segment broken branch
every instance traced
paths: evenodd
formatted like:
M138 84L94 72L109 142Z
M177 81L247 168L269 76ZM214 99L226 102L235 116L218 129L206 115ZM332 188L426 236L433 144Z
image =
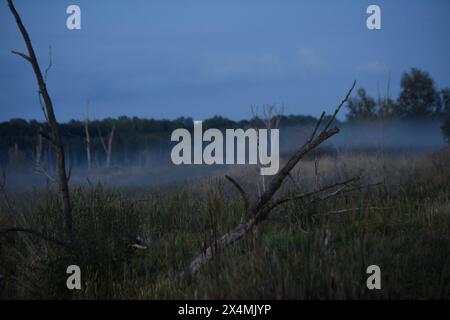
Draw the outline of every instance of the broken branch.
M23 58L29 62L31 63L31 58L25 54L24 53L12 50L11 52L14 54L15 54Z
M273 208L269 203L275 194L280 188L286 177L289 177L291 171L296 165L305 155L336 134L339 133L339 129L336 127L329 129L337 114L350 95L357 81L354 81L352 86L345 97L337 108L325 127L318 136L307 142L298 150L294 153L283 167L274 177L266 190L250 208L248 213L248 217L246 221L242 222L235 228L216 240L205 250L192 260L187 270L188 274L192 274L199 270L201 266L213 257L213 252L216 252L241 238L247 233L256 225L266 219ZM326 196L325 199L340 192L347 187L347 183L333 193Z
M0 235L4 234L13 233L17 233L17 232L30 234L37 238L62 246L67 247L68 243L59 240L46 235L40 232L30 229L21 228L17 227L12 227L14 228L4 228L0 229Z

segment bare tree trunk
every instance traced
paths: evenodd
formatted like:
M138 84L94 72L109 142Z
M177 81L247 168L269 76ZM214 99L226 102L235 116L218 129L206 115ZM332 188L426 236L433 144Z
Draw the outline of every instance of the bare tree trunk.
M252 105L251 109L253 117L253 127L256 131L257 135L257 147L259 151L260 146L260 142L259 129L261 123L269 133L273 129L279 129L279 124L284 112L284 105L278 107L272 103L268 105L262 105L262 116L259 115L259 106L253 107ZM265 175L261 175L262 192L266 192L266 182ZM261 194L259 187L259 183L257 183L258 193L259 197ZM257 170L261 170L261 165L259 165Z
M107 155L107 166L109 169L110 165L112 149L112 144L114 136L115 127L113 125L113 127L110 133L108 142Z
M37 168L42 166L43 144L42 137L39 133L37 136L36 157L35 165L36 167Z
M111 157L112 151L112 146L114 135L115 130L115 126L113 126L111 131L109 135L108 141L108 145L106 145L104 137L103 137L101 132L100 127L97 127L99 136L100 139L104 150L106 155L106 167L109 168L110 166Z
M73 226L68 181L65 165L65 157L63 144L58 123L56 119L51 98L48 93L44 79L39 65L29 36L14 5L12 0L8 0L8 5L16 21L16 23L21 33L27 48L28 55L22 52L12 51L15 54L19 55L31 64L37 80L39 88L39 93L44 101L46 114L51 130L51 135L48 135L42 132L41 133L44 137L51 141L55 148L56 153L59 191L62 203L62 207L65 223L67 236L71 242L73 239Z
M88 169L90 172L91 168L91 160L90 143L89 124L89 100L87 101L86 112L85 126L86 142L86 149L87 161Z

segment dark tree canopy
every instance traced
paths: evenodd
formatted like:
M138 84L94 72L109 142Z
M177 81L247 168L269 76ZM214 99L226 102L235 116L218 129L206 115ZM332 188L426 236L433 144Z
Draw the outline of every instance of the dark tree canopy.
M175 129L184 128L193 131L193 118L180 117L174 120L166 120L146 119L135 117L120 116L116 119L108 118L101 120L90 121L88 127L91 139L90 144L94 167L102 166L105 162L100 133L105 136L115 127L113 163L133 164L147 161L148 155L155 157L168 156L171 152L166 152L170 146L170 136ZM38 132L40 128L47 130L48 124L35 121L28 121L21 119L12 119L6 122L0 122L0 167L5 167L10 163L12 158L26 157L29 162L33 161L38 138ZM72 120L68 122L60 124L61 133L65 143L67 155L73 165L83 165L86 160L85 151L85 132L84 121ZM219 116L203 120L203 129L214 128L221 130L229 128L250 128L254 126L253 121L245 120L236 121ZM306 127L314 125L317 120L313 116L291 115L281 116L280 127ZM46 143L44 143L44 153L50 152Z
M397 99L393 99L388 95L383 98L374 99L368 95L364 88L357 89L356 96L349 99L347 106L347 120L351 122L379 120L389 119L393 120L398 119L415 121L420 120L432 119L442 121L442 131L446 140L450 143L450 88L445 88L437 91L434 81L427 72L413 67L409 72L403 74L401 81L401 90Z
M403 74L401 81L401 90L398 102L397 112L400 117L413 118L426 117L434 114L438 114L441 112L440 107L440 99L433 80L428 73L417 68L412 68L410 72Z
M359 88L357 91L357 96L350 98L347 105L348 109L347 119L350 121L357 121L361 120L365 121L370 120L374 120L377 116L377 108L375 100L367 95L365 88Z
M442 112L446 115L449 115L450 113L450 88L446 88L441 90L441 108Z

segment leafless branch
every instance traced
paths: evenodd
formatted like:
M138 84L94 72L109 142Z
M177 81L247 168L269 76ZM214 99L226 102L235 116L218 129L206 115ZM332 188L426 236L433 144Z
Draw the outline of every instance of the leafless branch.
M338 113L342 107L348 100L352 92L356 85L356 80L355 80L352 85L352 86L345 97L341 102L337 108L336 108L334 113L328 122L324 129L324 131L328 130L328 129L334 121Z
M72 172L72 165L70 165L68 170L67 181L70 181Z
M85 126L85 132L86 138L85 136L86 146L86 154L87 158L88 170L91 170L91 157L90 142L89 123L89 110L90 100L88 99L86 103L86 115L84 124Z
M308 141L312 141L314 138L317 132L317 131L321 124L326 114L327 113L323 112L322 113L316 124L316 125L310 138Z
M33 69L39 88L39 92L43 99L48 120L48 122L51 128L53 137L57 160L57 164L59 191L62 202L62 209L68 238L72 241L74 239L73 234L73 229L72 214L68 184L66 172L64 148L59 126L55 115L51 98L47 90L45 80L43 76L28 33L14 5L12 0L8 0L8 5L11 12L15 19L17 25L27 48L28 56L24 54L15 53L29 61Z
M44 77L45 82L47 82L47 79L48 73L52 66L52 48L53 47L49 46L49 63L46 69L45 68Z
M0 228L0 235L2 235L10 233L26 233L31 235L35 237L46 241L51 242L64 247L68 246L68 243L59 240L52 237L46 235L40 232L30 229L15 227L11 227L13 228Z
M105 152L106 154L107 152L107 148L106 143L103 136L99 125L97 125L97 129L100 140L102 145Z
M359 208L352 208L344 209L329 211L327 212L322 214L318 213L317 215L330 215L343 214L347 213L352 212L363 210L387 210L395 208L396 207L369 207L363 208L357 207Z
M49 121L44 105L43 105L41 93L39 91L37 92L38 96L38 100L42 111L47 122L48 123Z
M17 55L23 58L29 62L31 63L31 58L25 54L21 52L15 51L14 50L10 52L12 52L12 53Z
M303 193L280 199L274 202L271 207L272 209L276 207L289 201L298 200L315 196L319 196L313 200L324 200L338 193L343 190L342 187L346 188L353 183L361 179L359 177L355 177L342 182L341 182L326 186L319 190ZM329 194L323 195L324 192L338 187L338 189Z
M44 175L47 179L53 183L56 183L56 179L48 173L48 171L40 164L36 163L35 170L36 173Z
M241 238L251 230L259 223L265 220L275 206L271 202L273 197L281 187L285 179L289 176L291 171L304 156L324 142L339 132L339 129L335 127L330 129L329 128L335 118L337 113L348 98L356 83L355 81L344 99L338 107L326 127L322 130L320 134L311 141L306 142L302 147L293 154L282 168L272 179L268 187L265 191L253 204L249 210L247 220L243 221L236 227L216 240L207 248L201 253L193 259L187 269L187 273L192 274L198 271L200 267L212 258L214 253L233 243ZM326 199L340 192L348 186L348 183L355 181L355 177L346 183L339 183L338 189L327 195L321 196L321 199Z

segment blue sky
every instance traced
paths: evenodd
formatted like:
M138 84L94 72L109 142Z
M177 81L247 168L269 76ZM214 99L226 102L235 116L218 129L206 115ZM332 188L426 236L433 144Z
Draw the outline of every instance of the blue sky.
M216 115L239 119L251 117L250 106L271 103L284 104L286 113L320 115L322 110L332 111L354 79L372 95L377 96L378 86L383 95L390 76L393 96L398 93L401 74L413 66L428 70L440 88L450 86L450 64L449 60L450 0L419 1L333 1L217 0L111 1L15 0L16 6L32 38L42 69L49 63L49 44L52 48L53 65L48 75L48 88L53 99L58 119L64 121L84 118L86 101L90 99L90 117L99 118L122 115L173 119L180 116L189 116L199 120ZM22 59L10 53L12 49L25 51L23 41L4 0L0 4L0 122L11 118L44 119L39 105L36 83L31 67ZM66 7L71 4L80 5L82 13L82 30L69 31L66 27ZM382 30L371 31L366 28L366 9L370 3L381 6Z

